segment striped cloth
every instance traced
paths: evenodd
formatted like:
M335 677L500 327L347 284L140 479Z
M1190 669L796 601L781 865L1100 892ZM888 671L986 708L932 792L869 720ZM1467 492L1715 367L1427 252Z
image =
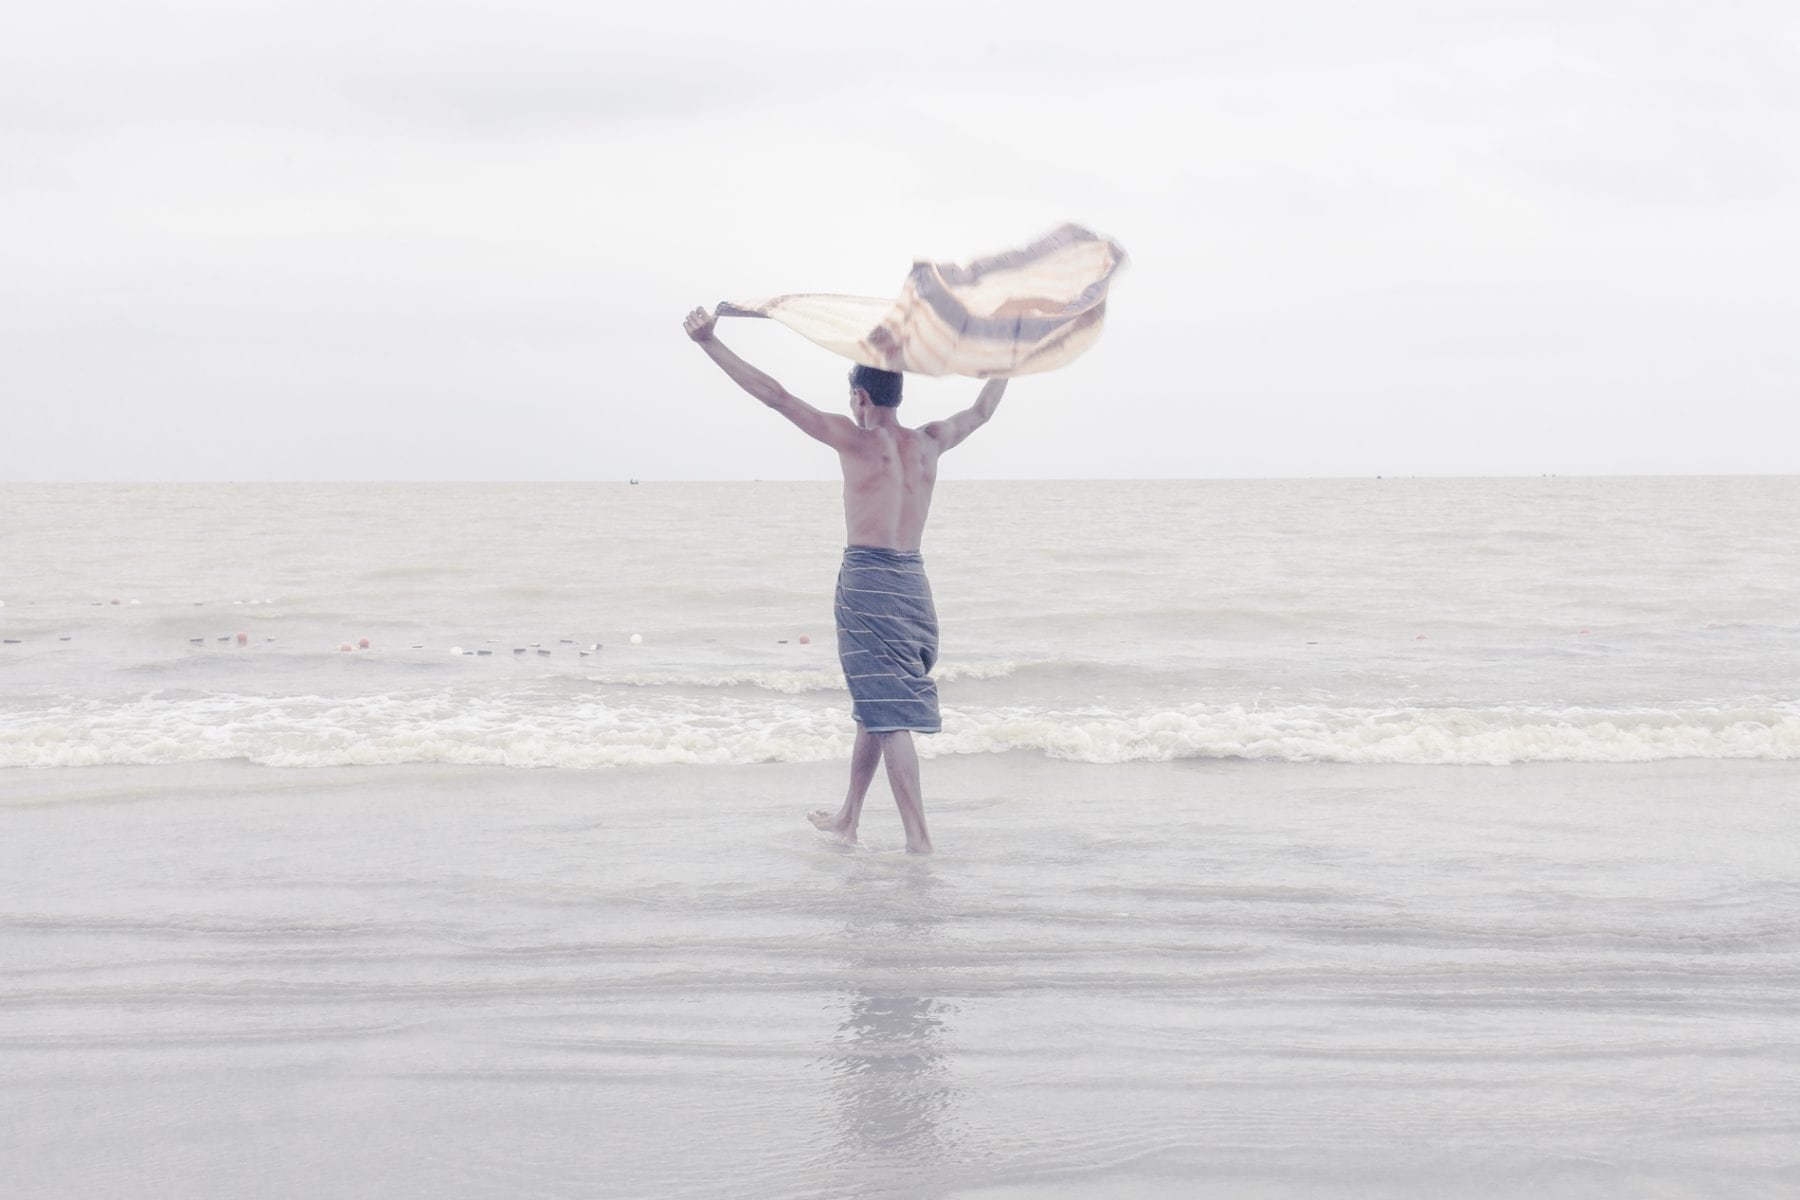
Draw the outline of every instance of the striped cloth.
M1109 282L1127 258L1120 245L1077 225L1067 224L1025 247L964 264L916 262L897 300L826 294L791 294L716 306L718 316L771 317L832 352L870 367L936 376L1008 377L1050 370L1069 363L1092 346L1102 332Z
M904 730L936 734L941 728L936 685L929 675L938 655L938 623L930 589L919 552L853 545L846 548L837 583L835 606L839 654L853 703L853 716L870 733Z

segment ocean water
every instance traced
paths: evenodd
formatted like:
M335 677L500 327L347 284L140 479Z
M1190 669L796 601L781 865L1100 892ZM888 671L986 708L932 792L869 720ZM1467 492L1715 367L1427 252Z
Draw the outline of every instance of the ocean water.
M920 740L934 856L910 857L879 779L854 849L817 833L801 814L840 798L851 729L828 624L840 529L835 485L785 484L0 488L0 731L0 1194L25 1200L273 1197L1014 1200L1029 1198L1790 1197L1800 1192L1800 479L944 483L925 550L943 624L944 735Z
M1039 752L1088 763L1205 758L1418 764L1800 758L1800 477L1186 482L944 482L924 549L943 625L941 680L947 732L925 743L927 755ZM566 767L823 761L846 754L850 729L832 634L830 597L842 535L835 484L10 487L0 494L0 654L0 768L241 760L275 766L426 763Z

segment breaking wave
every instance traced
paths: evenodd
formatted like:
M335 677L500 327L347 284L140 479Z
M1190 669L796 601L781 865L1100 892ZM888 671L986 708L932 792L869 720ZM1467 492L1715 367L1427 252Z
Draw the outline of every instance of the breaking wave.
M0 768L240 760L283 767L425 763L573 768L823 761L847 755L852 727L842 698L631 693L621 696L536 694L474 695L438 690L351 697L152 694L128 700L74 700L0 713ZM1197 704L1132 711L981 707L945 710L945 733L921 740L926 756L1036 752L1060 759L1099 764L1196 759L1242 759L1306 763L1492 765L1528 762L1643 762L1672 759L1800 760L1800 704L1761 702L1744 706L1625 710L1518 708L1336 708L1325 705L1247 706Z

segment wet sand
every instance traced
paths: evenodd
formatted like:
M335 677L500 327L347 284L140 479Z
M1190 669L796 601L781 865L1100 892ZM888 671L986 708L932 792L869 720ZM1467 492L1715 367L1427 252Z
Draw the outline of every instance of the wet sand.
M1794 763L1698 762L1433 768L1200 762L1102 767L1019 755L939 758L924 764L936 857L908 858L883 781L870 794L861 849L838 848L803 819L842 794L838 765L591 771L413 767L288 770L229 763L0 773L0 1172L12 1197L1027 1196L1776 1196L1800 1190L1800 886L1793 875Z

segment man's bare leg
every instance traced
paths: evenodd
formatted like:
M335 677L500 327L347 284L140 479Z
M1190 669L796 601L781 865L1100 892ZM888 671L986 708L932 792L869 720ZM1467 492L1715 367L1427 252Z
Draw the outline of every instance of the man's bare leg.
M878 736L868 732L858 721L851 759L849 787L843 805L836 813L824 809L811 811L807 816L818 829L837 834L846 841L855 842L862 805L883 751L883 744Z
M879 735L883 755L887 765L887 776L905 829L908 853L930 854L933 848L926 826L923 810L918 760L910 732L905 730Z

